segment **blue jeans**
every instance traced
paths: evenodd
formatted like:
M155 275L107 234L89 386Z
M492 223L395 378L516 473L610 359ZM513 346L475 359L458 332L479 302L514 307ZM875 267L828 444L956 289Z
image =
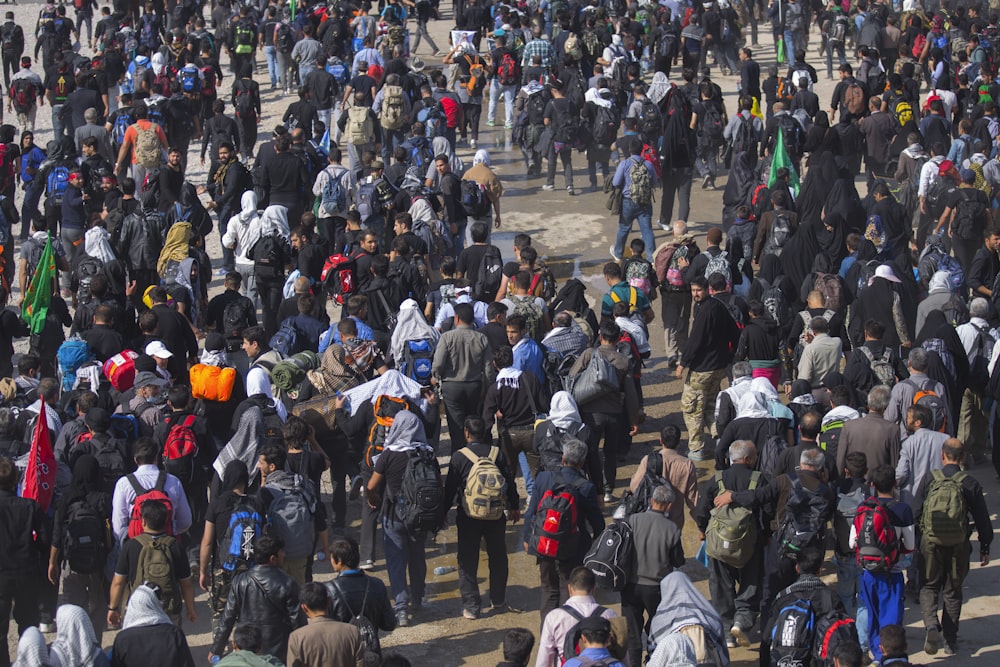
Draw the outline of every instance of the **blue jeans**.
M505 112L505 127L512 127L513 123L514 102L517 86L504 86L499 83L499 79L495 78L491 81L487 119L488 123L495 123L497 106L501 95L503 95Z
M826 50L826 59L827 73L829 78L834 78L832 57L834 52L836 52L838 59L838 67L847 63L844 43L835 46L828 43Z
M632 228L634 222L638 222L641 233L648 252L653 252L648 249L655 250L656 246L652 226L652 204L639 205L628 198L624 198L622 204L622 211L620 216L618 230L614 248L616 256L622 256L625 242Z
M265 46L264 49L270 82L272 87L276 86L279 79L278 74L279 70L278 68L277 51L276 47L272 45L273 46Z
M299 76L299 80L300 86L304 82L309 73L310 73L316 69L316 65L305 65L299 64L298 68Z
M404 524L395 517L395 509L390 509L382 519L384 552L394 609L398 611L405 610L411 599L420 602L424 596L427 567L424 549L425 541L425 534L419 533L411 536ZM409 573L409 587L407 587L407 573Z
M860 576L859 599L868 612L868 647L875 661L881 661L882 657L880 642L880 628L903 623L904 592L905 588L902 572L893 572L882 574L875 574L862 570Z
M842 557L834 554L833 561L837 571L837 592L848 614L854 615L861 645L864 650L868 650L868 609L863 605L858 604L858 588L859 570L853 556Z

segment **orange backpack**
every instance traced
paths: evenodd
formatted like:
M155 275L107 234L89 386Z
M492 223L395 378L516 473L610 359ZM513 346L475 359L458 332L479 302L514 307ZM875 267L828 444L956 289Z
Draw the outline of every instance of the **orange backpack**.
M191 367L189 374L192 396L197 399L219 402L226 402L231 398L236 376L235 368L211 366L204 364L197 364Z
M388 433L394 421L394 417L403 410L409 409L410 405L407 399L382 394L377 397L373 404L373 411L375 420L371 427L368 438L368 444L365 452L364 463L370 468L374 468L374 460L383 450Z

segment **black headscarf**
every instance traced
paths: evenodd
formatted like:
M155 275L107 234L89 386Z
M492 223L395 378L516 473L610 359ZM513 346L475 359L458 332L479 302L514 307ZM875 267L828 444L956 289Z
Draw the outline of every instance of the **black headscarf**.
M829 153L835 155L839 153L839 134L830 127L829 119L827 113L821 110L816 115L813 126L807 131L803 150L810 154L808 163L810 168L824 158L822 154Z
M73 466L71 481L65 496L67 504L84 498L91 493L101 492L103 488L103 482L100 464L94 456L87 454L79 457Z
M821 218L823 209L832 183L837 179L839 170L836 157L831 153L826 152L814 156L799 195L796 199L796 211L799 217L800 230L805 223L819 223Z
M803 284L812 271L814 258L822 251L817 237L816 226L821 225L819 220L803 222L800 216L800 225L795 234L787 241L780 258L783 273L791 282L792 288L791 297L798 297L798 286Z
M926 317L924 324L915 341L915 346L922 346L925 341L936 338L942 340L954 359L956 374L957 387L964 387L968 379L969 367L968 357L963 344L955 329L949 322L941 310L932 310Z
M853 174L845 168L840 168L836 179L831 185L827 182L827 194L824 204L824 214L828 216L832 213L840 213L846 224L845 234L850 231L863 232L866 221L866 213L853 181Z
M827 210L822 223L816 230L817 239L821 249L822 255L827 261L825 272L829 272L832 267L834 273L839 272L840 262L847 253L846 245L847 225L843 214L837 210Z
M221 488L227 491L230 491L242 485L245 490L249 484L249 477L246 465L240 459L234 459L229 462L224 469Z

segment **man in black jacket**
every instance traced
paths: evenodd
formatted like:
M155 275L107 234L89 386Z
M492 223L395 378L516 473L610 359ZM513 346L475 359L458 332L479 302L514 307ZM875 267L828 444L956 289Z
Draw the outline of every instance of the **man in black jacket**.
M360 552L358 544L350 537L335 539L330 545L330 560L337 577L325 583L330 596L329 617L348 624L356 616L365 616L377 629L388 632L396 629L396 617L385 585L380 579L366 575L360 567Z
M223 140L218 146L218 163L211 173L207 186L198 187L198 195L206 192L213 198L205 205L207 209L216 211L218 215L220 238L226 234L228 223L234 212L238 212L242 195L252 184L249 173L244 165L237 160L235 146L228 140ZM234 270L235 262L234 250L223 245L223 268L230 272Z
M305 204L304 199L306 191L311 191L311 184L305 164L291 151L292 138L286 133L275 138L274 143L276 154L263 167L261 187L268 195L269 205L284 205L288 210L288 221L291 226L298 226Z
M478 461L486 457L494 463L507 481L505 505L513 524L520 518L519 503L514 471L500 447L484 444L486 437L486 421L472 415L464 420L464 433L467 446L454 452L445 485L445 506L450 508L458 495L458 509L456 515L456 526L458 534L459 585L463 601L463 618L474 620L479 617L482 604L478 583L479 556L480 542L485 540L490 576L489 594L492 608L501 610L505 607L508 572L508 563L505 540L506 517L502 507L498 508L499 516L495 518L469 516L469 477Z
M165 288L158 286L149 291L149 297L153 305L152 310L157 316L157 337L163 341L172 354L168 363L168 370L173 378L187 377L187 360L191 359L193 364L198 356L198 343L190 322L186 317L168 304L168 296Z
M707 427L710 413L709 409L714 403L727 369L732 360L732 350L738 342L739 329L726 307L721 301L709 295L707 282L704 277L697 277L690 281L691 293L694 304L694 318L688 340L676 371L676 377L686 379L680 403L689 436L689 458L696 461L707 460L709 454L705 451Z
M260 629L263 641L262 652L283 660L287 655L288 638L292 630L302 625L298 596L298 585L282 568L284 557L284 543L278 538L264 536L257 539L254 546L255 566L234 579L226 606L214 635L209 660L223 652L234 626L254 625Z
M217 99L212 106L214 115L205 122L202 134L202 144L200 156L200 164L204 166L206 153L211 147L210 164L210 173L214 173L218 165L217 151L224 141L235 145L239 136L239 129L235 120L229 116L225 115L225 102Z
M722 617L724 629L729 629L731 636L727 638L727 645L732 648L738 643L742 646L749 646L748 632L752 626L759 602L763 560L762 538L758 537L756 547L750 545L752 555L743 567L738 568L715 558L709 558L709 582L711 598L715 607ZM766 485L767 479L761 479L761 473L754 471L757 455L753 442L746 440L738 440L729 447L730 468L716 473L715 478L706 482L700 495L695 517L701 538L705 540L716 496L724 491L744 491ZM758 535L765 529L761 510L753 512Z
M576 548L568 559L561 560L536 554L540 577L541 603L540 615L543 620L547 614L558 606L560 601L560 592L567 589L570 575L574 568L582 564L583 558L593 538L604 530L605 524L595 485L584 477L581 471L587 462L588 448L586 444L574 438L568 438L563 445L562 467L559 472L541 471L536 479L533 493L524 516L523 545L525 550L531 553L533 523L540 503L545 494L559 486L563 486L573 494L577 511L578 538Z
M0 458L0 534L4 548L0 550L0 626L5 634L8 630L11 605L14 605L14 616L21 634L28 626L37 626L39 621L38 590L39 586L40 564L46 561L49 548L49 523L45 520L43 511L35 500L18 497L16 489L19 472L10 458ZM0 650L0 665L10 665L7 643Z

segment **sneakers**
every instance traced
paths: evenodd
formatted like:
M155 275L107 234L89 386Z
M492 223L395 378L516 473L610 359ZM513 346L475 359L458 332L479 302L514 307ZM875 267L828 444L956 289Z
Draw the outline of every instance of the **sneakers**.
M941 647L941 640L940 629L935 627L927 630L924 646L924 651L929 655L935 655Z
M711 181L711 177L710 175L706 175L703 180L701 187L703 190L708 188L709 184Z
M371 560L367 560L360 564L359 569L366 571L374 569L374 562Z
M475 150L476 150L477 146L477 140L473 139L469 142L470 149Z
M689 460L697 462L706 461L710 460L708 453L703 450L697 451L690 451L687 457Z
M573 196L575 195L575 191L573 187L567 187L567 193L569 196Z
M737 643L735 638L729 635L726 639L726 644L727 648L731 649L735 649L737 647Z
M554 191L554 185L550 184L546 184L542 186L542 190L545 191L549 192Z
M621 262L622 260L621 256L615 251L615 247L611 246L609 249L609 253L616 263L617 262Z
M495 121L493 120L487 120L487 121L486 125L489 127L495 127Z
M658 224L661 230L667 232L673 232L672 227L671 225L662 221L658 221Z
M479 613L471 610L465 609L462 614L463 618L467 620L478 620L479 617Z
M671 355L666 361L668 368L672 370L676 368L679 362L679 355Z
M738 625L734 625L730 631L731 637L739 646L746 647L750 647L750 641L743 629Z
M946 656L952 656L956 655L957 651L957 642L955 643L946 643L944 647L943 652Z
M396 611L396 619L398 627L409 627L409 618L408 614L406 610L401 609L401 610Z
M609 491L604 494L604 502L606 503L610 503L615 501L616 499L612 492Z

